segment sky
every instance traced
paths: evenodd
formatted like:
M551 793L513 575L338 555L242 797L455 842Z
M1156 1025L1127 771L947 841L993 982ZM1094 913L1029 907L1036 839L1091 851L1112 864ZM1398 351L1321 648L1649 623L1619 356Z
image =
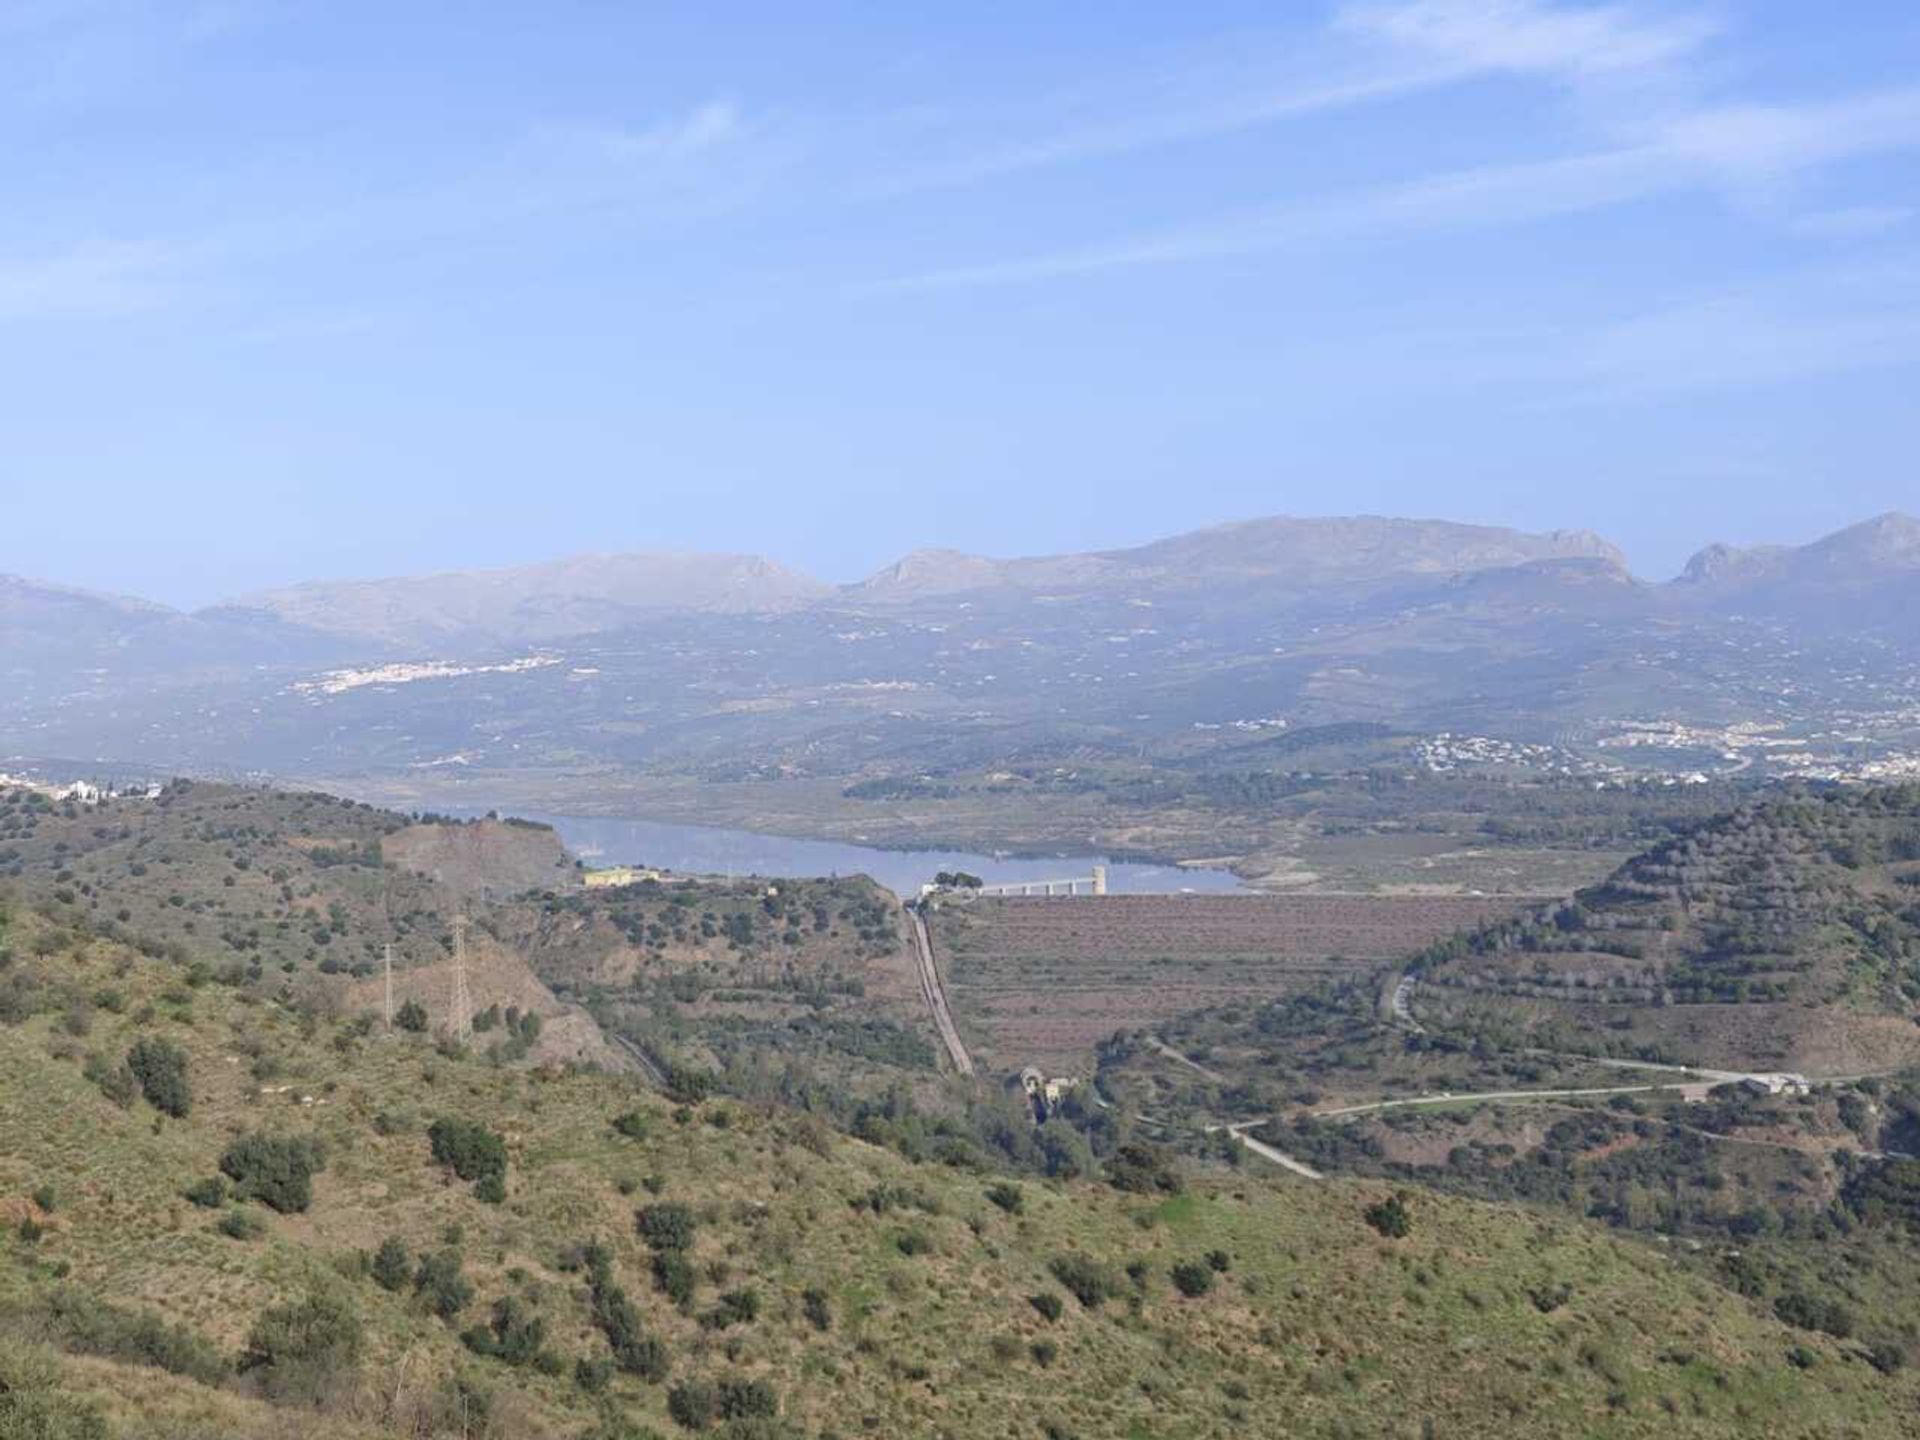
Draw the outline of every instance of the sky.
M1905 0L1562 3L1520 0L925 5L224 0L0 0L0 571L195 605L291 581L524 563L587 550L756 552L831 580L853 580L922 545L1010 555L1121 546L1220 521L1272 514L1400 514L1605 533L1652 579L1707 542L1802 541L1884 511L1920 507L1920 6Z

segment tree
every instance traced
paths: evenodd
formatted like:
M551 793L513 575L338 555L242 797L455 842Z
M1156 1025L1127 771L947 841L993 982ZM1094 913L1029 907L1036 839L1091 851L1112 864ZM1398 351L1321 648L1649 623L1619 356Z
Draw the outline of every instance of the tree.
M416 999L407 999L395 1015L395 1024L402 1030L412 1033L423 1033L428 1029L429 1018L425 1007Z
M264 1391L273 1398L318 1402L342 1386L358 1364L363 1344L362 1325L349 1297L334 1289L314 1289L303 1300L263 1311L252 1329L240 1364L243 1371L253 1374Z
M233 1141L219 1162L222 1172L234 1182L234 1192L239 1198L256 1200L282 1214L303 1213L310 1207L312 1192L311 1177L324 1163L324 1148L313 1138L294 1139L250 1134Z
M453 1117L441 1117L428 1130L434 1161L451 1168L461 1180L479 1182L478 1193L481 1199L495 1203L504 1198L504 1181L508 1160L503 1138L485 1126Z
M157 1109L176 1118L184 1118L192 1107L187 1055L178 1047L163 1039L143 1038L134 1045L127 1055L127 1064L147 1101Z

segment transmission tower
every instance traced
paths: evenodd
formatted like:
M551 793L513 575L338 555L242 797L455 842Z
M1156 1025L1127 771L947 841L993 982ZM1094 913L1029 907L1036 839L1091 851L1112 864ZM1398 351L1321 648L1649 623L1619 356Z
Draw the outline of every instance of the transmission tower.
M390 1033L393 1028L394 1015L393 992L392 957L393 948L390 941L384 946L384 979L385 983L384 1012L386 1030Z
M393 980L392 968L393 952L392 938L393 931L390 886L383 875L382 886L382 901L388 939L384 946L383 958L384 978L384 1015L386 1032L392 1034L394 1019Z
M462 914L455 916L453 932L454 942L449 1028L455 1038L464 1042L470 1039L472 1034L471 1016L472 1012L466 973L466 916Z

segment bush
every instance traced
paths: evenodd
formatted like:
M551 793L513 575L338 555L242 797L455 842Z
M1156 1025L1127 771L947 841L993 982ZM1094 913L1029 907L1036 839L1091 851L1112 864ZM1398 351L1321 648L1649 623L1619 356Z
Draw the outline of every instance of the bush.
M1231 1267L1231 1256L1223 1250L1216 1249L1209 1252L1205 1258L1210 1269L1217 1273L1223 1274L1228 1273Z
M902 1255L911 1257L931 1253L935 1248L933 1239L924 1229L912 1228L901 1232L896 1238L896 1247Z
M361 1322L348 1296L330 1290L315 1290L299 1302L266 1310L255 1323L240 1364L243 1371L252 1374L269 1397L317 1402L341 1388L358 1365L363 1342Z
M224 1205L229 1190L224 1176L214 1175L194 1183L183 1192L183 1197L196 1206L207 1209L217 1209Z
M423 1033L427 1030L429 1021L427 1013L423 1005L415 999L408 999L400 1008L395 1016L395 1024L402 1030L412 1033Z
M760 1303L757 1291L747 1286L721 1295L714 1310L702 1317L703 1327L711 1329L725 1329L737 1324L751 1323L758 1317Z
M648 1137L651 1128L649 1118L640 1111L628 1111L617 1117L612 1123L612 1127L618 1134L634 1140L643 1140Z
M444 1320L451 1320L460 1313L473 1298L473 1286L463 1273L463 1258L459 1250L449 1247L423 1257L414 1277L415 1292L424 1297L434 1313Z
M517 1296L507 1295L494 1302L490 1327L475 1327L463 1333L462 1340L473 1352L516 1366L529 1364L541 1355L546 1335L546 1323L527 1302Z
M312 1199L311 1176L324 1165L324 1148L313 1138L292 1139L254 1134L242 1136L228 1147L219 1164L223 1173L234 1182L235 1197L245 1200L256 1200L282 1214L304 1213Z
M691 1248L696 1230L696 1221L689 1207L677 1202L663 1202L640 1209L636 1214L636 1228L642 1239L655 1251L684 1251Z
M1071 1254L1058 1257L1051 1262L1049 1268L1055 1279L1086 1309L1095 1309L1106 1300L1119 1293L1119 1287L1112 1274L1107 1268L1082 1255Z
M986 1198L993 1204L1008 1214L1020 1214L1024 1204L1024 1193L1018 1185L1007 1182L999 1182L989 1187L986 1192Z
M1853 1334L1853 1319L1850 1311L1838 1301L1810 1296L1800 1292L1789 1292L1776 1298L1774 1306L1775 1313L1782 1321L1797 1328L1822 1332L1843 1339Z
M675 1422L688 1430L705 1430L719 1414L719 1399L716 1387L707 1381L690 1380L673 1387L668 1396L668 1411Z
M389 1292L397 1293L406 1288L412 1276L412 1261L406 1246L397 1237L389 1236L380 1245L371 1259L370 1272L376 1283Z
M831 1328L832 1316L829 1298L825 1291L815 1288L809 1288L802 1293L802 1305L804 1317L817 1331L825 1332Z
M1401 1194L1397 1192L1383 1201L1367 1207L1363 1213L1365 1221L1382 1235L1388 1238L1405 1238L1411 1232L1411 1214Z
M718 1407L721 1418L732 1421L775 1417L778 1412L777 1394L766 1381L728 1378L720 1381L717 1390Z
M128 1053L126 1063L146 1100L157 1109L176 1118L184 1118L192 1107L187 1055L170 1041L154 1038L142 1038Z
M1205 1295L1212 1289L1214 1282L1214 1271L1206 1263L1199 1261L1178 1262L1171 1268L1170 1277L1174 1286L1184 1297L1195 1298Z
M1058 1321L1064 1312L1064 1305L1059 1296L1051 1292L1041 1292L1029 1296L1029 1302L1035 1311L1050 1323Z
M656 1251L651 1264L656 1288L679 1308L684 1308L691 1303L695 1293L697 1281L695 1268L682 1250Z
M1136 1142L1123 1145L1106 1161L1106 1179L1115 1188L1135 1193L1177 1193L1182 1189L1183 1181L1176 1162L1170 1154L1156 1146Z
M236 1240L248 1241L257 1239L265 1233L265 1224L257 1214L243 1210L230 1210L223 1215L217 1226L220 1232Z
M57 1363L51 1357L11 1341L0 1341L0 1436L20 1437L24 1440L109 1440L110 1433L106 1420L96 1405L67 1394Z
M1030 1347L1030 1353L1035 1363L1043 1368L1050 1368L1058 1356L1058 1346L1054 1341L1044 1339L1034 1342Z
M44 1321L47 1334L67 1350L155 1368L211 1385L226 1379L230 1368L218 1347L184 1326L172 1325L151 1314L118 1308L108 1302L69 1288L54 1291L46 1301Z

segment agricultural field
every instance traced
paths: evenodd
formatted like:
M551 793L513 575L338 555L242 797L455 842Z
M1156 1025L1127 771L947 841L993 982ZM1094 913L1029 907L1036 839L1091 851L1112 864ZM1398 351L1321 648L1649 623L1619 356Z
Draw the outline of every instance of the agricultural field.
M1510 914L1519 902L1511 897L1306 895L1131 896L1067 899L982 899L942 904L930 915L930 927L952 1005L970 1047L988 1070L1015 1071L1031 1063L1055 1073L1088 1073L1094 1047L1118 1031L1137 1029L1188 1012L1237 1001L1266 1000L1411 954L1443 937Z

